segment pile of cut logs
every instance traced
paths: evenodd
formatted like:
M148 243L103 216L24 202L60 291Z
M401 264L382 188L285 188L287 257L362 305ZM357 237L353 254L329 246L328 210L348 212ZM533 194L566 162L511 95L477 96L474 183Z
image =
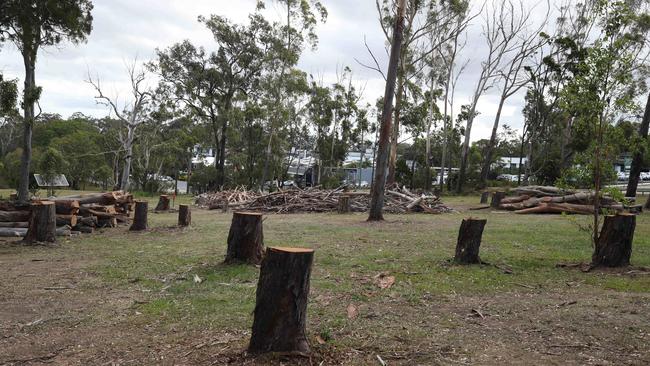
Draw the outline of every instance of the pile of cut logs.
M594 204L595 192L584 190L571 190L548 186L526 186L513 189L515 195L508 197L499 196L499 192L494 192L492 206L499 209L513 211L518 214L551 213L594 214ZM607 210L617 212L622 212L625 208L623 204L608 196L605 196L600 199L600 206L601 210ZM498 202L494 202L495 198Z
M210 209L228 209L275 213L341 212L341 204L342 200L350 208L344 211L365 212L369 209L370 199L370 192L357 192L349 191L344 187L332 190L315 188L302 189L294 188L266 194L240 189L203 194L197 197L196 202L198 206ZM385 191L384 212L398 214L414 212L418 212L436 214L449 212L453 211L441 202L439 198L433 195L412 193L406 188L393 187Z
M56 232L58 236L68 236L83 233L92 233L96 228L117 227L118 223L126 223L130 222L129 215L134 201L133 195L120 191L97 193L51 198L47 200L33 200L31 203L54 202L56 210ZM27 233L29 227L30 213L30 205L21 206L7 201L0 201L0 237L24 237Z

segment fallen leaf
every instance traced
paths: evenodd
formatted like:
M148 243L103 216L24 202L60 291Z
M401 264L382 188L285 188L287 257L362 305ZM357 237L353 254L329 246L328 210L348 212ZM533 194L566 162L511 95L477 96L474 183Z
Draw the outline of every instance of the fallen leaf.
M317 337L316 335L316 339L319 344L321 344L321 345L326 343L326 342L322 337L318 335Z
M347 315L348 319L355 319L358 315L358 308L353 304L349 304L347 307Z
M375 276L375 281L378 287L382 289L386 289L391 287L395 282L395 277L393 276L389 276L387 272L383 272Z
M194 282L199 284L203 282L203 280L197 275L195 273L193 278Z

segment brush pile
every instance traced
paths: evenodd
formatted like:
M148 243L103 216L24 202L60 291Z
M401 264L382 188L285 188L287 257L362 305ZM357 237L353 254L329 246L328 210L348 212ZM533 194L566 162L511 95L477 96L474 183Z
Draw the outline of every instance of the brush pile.
M548 186L527 186L514 189L515 196L503 198L498 206L499 209L513 211L518 214L549 213L593 214L594 210L595 192L586 190L571 190ZM609 210L619 212L624 210L623 204L608 196L605 196L600 199L600 204L601 210Z
M351 212L368 212L370 201L370 192L352 192L343 187L332 190L315 188L302 189L294 188L266 194L240 189L203 194L197 197L196 202L198 206L210 209L219 209L246 210L269 213L299 213L322 212L336 212L338 208L339 197L344 196L349 197ZM411 193L408 189L395 187L386 191L384 206L384 212L398 214L417 212L436 214L453 211L443 204L438 197L432 195Z
M97 193L51 198L47 200L55 203L56 215L57 235L66 236L84 233L91 233L97 228L117 227L119 223L128 223L133 204L133 195L120 191ZM29 205L21 206L8 201L0 201L0 237L25 237L29 226L30 212ZM38 199L31 202L39 202Z

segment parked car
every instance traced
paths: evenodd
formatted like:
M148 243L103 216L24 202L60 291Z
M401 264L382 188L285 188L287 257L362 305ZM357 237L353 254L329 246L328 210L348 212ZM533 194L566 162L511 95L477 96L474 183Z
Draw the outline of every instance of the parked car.
M642 172L640 175L640 179L646 181L646 180L650 180L650 172Z
M619 181L625 181L629 180L629 173L627 172L618 172L617 176Z

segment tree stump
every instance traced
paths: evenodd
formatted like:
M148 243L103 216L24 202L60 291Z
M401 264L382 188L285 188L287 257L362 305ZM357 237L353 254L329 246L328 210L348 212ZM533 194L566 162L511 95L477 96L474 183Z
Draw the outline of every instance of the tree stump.
M273 352L285 352L305 355L309 353L310 349L306 335L306 314L310 282L310 276L314 250L309 249L295 248L270 247L266 250L266 255L262 263L256 294L256 304L251 338L248 351L254 354Z
M170 199L168 195L161 195L160 194L158 203L156 207L155 206L155 211L169 211L170 207Z
M485 191L481 193L480 204L487 204L488 202L489 197L491 192Z
M345 214L350 212L351 210L350 196L346 195L340 195L338 199L338 213L341 214Z
M54 202L50 201L42 201L31 205L31 213L29 221L29 227L23 241L27 243L42 242L48 242L52 243L56 242L56 207Z
M231 225L227 241L227 251L225 263L234 263L241 262L253 264L260 264L262 260L264 247L263 238L263 225L261 213L245 212L234 212Z
M460 227L454 260L456 263L467 264L480 264L481 260L479 256L479 252L483 231L486 224L487 220L483 219L477 219L469 218L463 220Z
M636 223L636 216L633 214L623 213L621 214L605 216L604 221L592 258L592 266L618 267L629 266L632 249L632 245Z
M129 230L132 231L140 231L147 230L148 224L147 225L148 206L148 202L143 200L135 201L135 209L133 222Z
M493 208L499 208L501 201L506 196L506 192L501 191L497 191L492 194L492 198L490 206Z
M183 226L183 227L192 225L191 224L191 213L190 206L188 205L179 205L178 226Z

